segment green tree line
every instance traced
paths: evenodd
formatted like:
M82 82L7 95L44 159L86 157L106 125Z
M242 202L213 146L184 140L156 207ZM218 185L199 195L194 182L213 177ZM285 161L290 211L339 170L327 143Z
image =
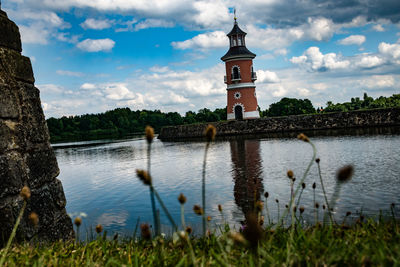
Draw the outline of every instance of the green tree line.
M47 122L52 142L99 139L120 137L132 134L142 134L146 125L152 126L158 133L162 127L196 123L213 122L226 120L226 108L218 108L213 111L206 108L201 109L197 112L189 111L183 116L176 112L171 112L165 113L158 110L139 110L133 111L128 108L118 108L113 110L97 114L87 114L79 116L73 116L57 118L49 118ZM268 109L264 110L260 110L260 117L269 117L308 114L322 113L368 109L396 107L400 107L400 94L395 94L389 97L379 97L375 99L364 93L363 100L358 97L352 98L350 102L338 103L335 104L328 100L325 108L319 107L316 110L309 99L283 98L279 101L270 105Z
M209 122L214 122L222 120L226 120L226 108L222 109L216 109L212 111L206 108L201 109L197 112L189 111L183 116L176 112L171 112L165 113L158 110L139 110L133 111L128 108L118 108L113 110L97 114L88 114L77 116L73 116L57 118L51 118L47 119L47 124L49 129L51 141L53 142L83 140L90 140L121 137L126 135L142 133L146 125L151 125L157 133L162 127L186 124Z

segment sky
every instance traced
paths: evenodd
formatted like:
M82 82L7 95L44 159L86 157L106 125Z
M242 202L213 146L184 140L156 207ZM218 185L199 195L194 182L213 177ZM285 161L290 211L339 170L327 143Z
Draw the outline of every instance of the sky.
M40 90L43 109L47 118L102 112L121 107L128 107L133 110L158 109L164 112L176 111L184 115L187 110L212 109L226 107L225 65L220 59L228 50L230 44L226 35L233 27L233 11L235 8L239 26L247 33L246 47L258 56L252 62L258 77L256 85L259 106L263 110L284 97L310 99L315 107L326 106L326 101L339 102L349 101L353 97L362 97L365 92L371 97L388 96L400 92L400 0L249 0L245 1L223 0L41 0L2 0L2 8L19 27L23 45L23 54L31 58L36 84Z

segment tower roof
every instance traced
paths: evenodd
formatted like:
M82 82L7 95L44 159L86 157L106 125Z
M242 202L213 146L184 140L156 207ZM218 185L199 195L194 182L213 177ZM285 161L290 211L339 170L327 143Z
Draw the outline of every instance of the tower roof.
M236 19L234 25L234 26L231 31L227 34L228 37L234 35L246 35L247 33L242 30L241 30L236 21Z
M250 51L244 46L237 46L233 47L230 47L230 48L226 54L220 59L224 61L233 58L238 58L242 57L247 58L247 57L251 58L255 58L256 56L256 54L255 54Z
M229 59L238 58L253 58L257 55L253 53L248 50L245 45L245 41L244 40L247 33L240 29L237 22L235 17L234 25L232 29L227 35L229 39L238 38L242 38L242 42L240 44L238 43L234 45L231 44L230 48L226 54L222 57L221 56L221 60L225 61Z

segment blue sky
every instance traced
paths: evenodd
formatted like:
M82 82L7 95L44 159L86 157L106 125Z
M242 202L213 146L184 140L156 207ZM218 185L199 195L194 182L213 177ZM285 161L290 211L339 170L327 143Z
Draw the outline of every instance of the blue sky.
M233 27L233 7L237 8L238 25L247 32L246 43L249 50L257 54L254 63L258 78L256 82L259 106L263 109L284 97L309 98L315 106L324 106L327 101L339 102L347 101L352 97L362 97L364 92L374 97L382 95L387 96L400 92L400 2L396 0L301 0L251 0L247 1L201 0L196 1L176 0L90 0L2 0L2 8L20 28L23 45L23 54L31 58L37 86L40 90L42 103L46 117L102 112L119 107L128 107L132 109L159 109L166 112L177 111L183 114L189 110L196 111L204 107L214 109L226 106L226 86L223 81L225 70L220 58L229 49L226 34Z

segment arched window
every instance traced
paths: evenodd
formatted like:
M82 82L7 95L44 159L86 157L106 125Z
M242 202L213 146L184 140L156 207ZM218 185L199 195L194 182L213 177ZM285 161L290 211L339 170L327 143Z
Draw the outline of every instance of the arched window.
M242 43L242 37L240 36L238 36L238 45L240 46L244 45Z
M231 37L233 38L233 46L237 46L237 39L235 37Z
M241 78L240 75L240 70L238 66L234 66L232 69L232 80L239 80Z

